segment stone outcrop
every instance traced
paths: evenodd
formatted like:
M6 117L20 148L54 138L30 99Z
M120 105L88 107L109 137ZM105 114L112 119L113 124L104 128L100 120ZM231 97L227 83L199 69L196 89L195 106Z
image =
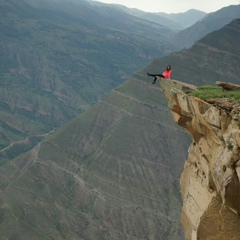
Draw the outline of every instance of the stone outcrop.
M240 117L239 104L234 105L225 99L212 99L207 102L195 97L191 96L186 93L196 88L195 86L172 80L171 81L160 78L160 84L172 113L175 122L186 130L191 136L193 141L189 148L189 155L184 167L181 177L181 192L183 200L182 217L182 222L187 240L240 240L240 138Z
M230 83L217 81L216 84L217 85L222 87L223 91L227 91L236 90L240 88L240 85L238 85Z

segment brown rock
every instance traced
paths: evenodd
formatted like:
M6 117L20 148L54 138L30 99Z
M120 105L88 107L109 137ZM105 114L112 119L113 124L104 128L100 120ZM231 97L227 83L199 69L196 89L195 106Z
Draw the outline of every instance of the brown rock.
M236 90L240 88L240 85L232 84L233 83L223 82L217 81L216 84L217 85L222 87L223 91L232 91Z
M189 155L184 167L181 177L181 191L183 200L182 217L182 222L187 240L227 240L231 239L240 240L239 225L240 227L240 126L240 108L239 104L233 104L225 99L212 99L206 102L184 93L185 84L178 82L175 88L177 82L161 79L160 83L173 115L174 120L192 136L193 142L189 148ZM231 84L221 84L221 86L230 88Z

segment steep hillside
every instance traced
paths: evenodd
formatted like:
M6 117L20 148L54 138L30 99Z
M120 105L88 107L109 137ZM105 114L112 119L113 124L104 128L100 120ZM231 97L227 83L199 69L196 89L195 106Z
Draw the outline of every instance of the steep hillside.
M46 134L75 117L124 81L138 69L148 63L150 59L166 54L173 48L163 40L167 38L163 34L163 26L145 21L114 9L114 15L108 15L93 6L87 1L67 1L4 0L0 0L0 19L1 23L0 32L1 41L0 46L0 153L0 163L12 158L22 152L28 149L41 139L42 134Z
M171 118L164 99L159 87L153 87L151 83L147 84L139 76L130 78L127 82L116 89L107 97L65 126L53 133L26 155L18 158L0 167L0 177L1 189L0 200L2 208L0 229L1 235L5 238L12 238L17 235L19 240L50 239L102 239L106 240L119 239L139 240L148 239L183 239L183 234L180 222L180 214L181 202L179 192L178 180L186 154L189 140L185 133L175 125Z
M239 39L240 27L239 20L235 20L219 31L224 31L226 40L221 44L214 38L216 31L190 49L154 61L146 67L140 70L124 83L115 89L107 96L75 119L51 134L28 153L0 166L0 202L1 206L0 231L5 240L18 236L18 240L51 239L91 239L117 240L125 239L129 240L156 239L179 240L184 239L180 218L182 201L180 196L179 183L180 174L187 156L187 151L190 141L186 133L174 123L161 89L157 84L152 86L152 80L146 76L146 72L162 69L169 63L173 66L173 78L180 75L185 82L196 82L200 84L211 84L215 79L216 66L225 66L226 73L223 77L239 82L239 75L234 68L239 65L239 57L237 45L235 54L232 52L233 44L239 44L235 39ZM206 63L206 52L212 56L211 61ZM182 65L186 65L183 74L177 69L182 69Z
M193 25L188 28L181 31L177 33L171 37L171 42L181 49L183 48L187 48L191 47L194 43L209 33L213 31L218 30L233 20L237 18L240 18L240 5L234 5L227 7L223 8L218 11L208 14L201 20L197 22Z
M159 72L159 69L163 70L167 64L172 64L172 79L183 79L184 82L191 83L197 86L204 85L214 85L216 81L230 82L239 84L240 78L239 58L240 54L239 42L240 36L240 19L236 19L219 30L209 34L197 42L189 49L185 49L154 61L146 69L147 72Z

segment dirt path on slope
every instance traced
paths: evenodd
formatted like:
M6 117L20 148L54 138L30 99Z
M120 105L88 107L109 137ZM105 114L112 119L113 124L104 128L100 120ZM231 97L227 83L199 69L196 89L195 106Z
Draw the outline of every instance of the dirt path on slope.
M25 139L18 141L13 142L11 143L6 147L0 150L0 153L5 151L10 148L16 144L20 144L27 143L29 140L29 138L34 137L45 137L54 132L56 130L54 129L49 132L42 134L30 136L25 138Z

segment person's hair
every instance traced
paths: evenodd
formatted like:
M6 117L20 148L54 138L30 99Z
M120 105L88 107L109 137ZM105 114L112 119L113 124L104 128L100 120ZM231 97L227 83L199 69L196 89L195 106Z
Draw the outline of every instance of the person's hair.
M166 70L171 70L171 65L167 65Z

